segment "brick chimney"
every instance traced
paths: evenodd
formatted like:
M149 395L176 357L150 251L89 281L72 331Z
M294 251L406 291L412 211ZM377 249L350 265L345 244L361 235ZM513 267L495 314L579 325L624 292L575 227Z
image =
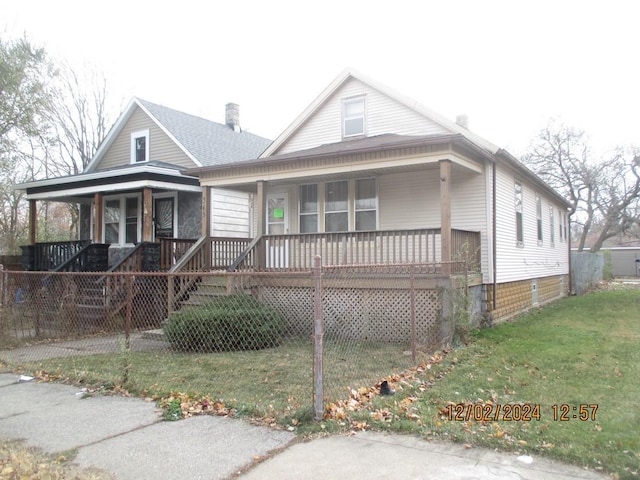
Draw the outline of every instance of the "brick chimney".
M235 132L241 132L239 121L239 105L234 103L227 103L225 113L225 124Z

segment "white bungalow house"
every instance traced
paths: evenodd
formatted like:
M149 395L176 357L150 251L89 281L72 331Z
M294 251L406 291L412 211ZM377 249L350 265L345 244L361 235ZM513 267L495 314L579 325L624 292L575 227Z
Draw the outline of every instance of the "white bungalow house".
M311 268L313 257L320 254L324 265L431 263L442 276L460 272L463 267L477 273L472 282L481 299L482 309L498 320L528 308L568 294L569 256L567 202L513 156L467 129L463 122L456 123L352 70L344 71L255 159L189 168L182 174L197 177L203 190L203 236L212 236L218 213L212 198L225 189L250 193L252 200L251 218L253 243L232 265L232 269L286 270Z

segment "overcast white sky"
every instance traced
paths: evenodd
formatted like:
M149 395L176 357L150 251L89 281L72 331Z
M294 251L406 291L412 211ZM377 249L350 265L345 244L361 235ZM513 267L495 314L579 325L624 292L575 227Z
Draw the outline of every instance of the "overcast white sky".
M345 68L351 67L450 118L466 113L470 129L518 156L551 116L589 133L599 151L630 144L640 145L640 3L634 0L582 1L565 0L399 1L358 0L286 1L279 0L175 1L0 0L0 31L4 37L22 35L79 68L88 61L106 76L112 98L119 104L134 96L223 123L225 102L239 103L242 128L273 139Z

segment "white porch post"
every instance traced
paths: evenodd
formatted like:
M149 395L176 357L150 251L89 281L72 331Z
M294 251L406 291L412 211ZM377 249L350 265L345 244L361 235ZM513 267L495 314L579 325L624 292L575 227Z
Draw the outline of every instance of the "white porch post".
M213 257L212 247L210 239L211 233L211 187L207 186L202 186L202 216L201 220L202 236L206 237L205 256L204 263L210 267L212 265Z
M451 256L452 252L451 245L452 240L451 231L451 160L440 160L440 194L441 216L441 252L442 270L444 274L449 274L451 270L449 262L452 260Z
M202 207L201 230L202 235L207 237L211 235L211 193L210 187L206 186L202 186Z
M266 181L258 181L257 183L256 206L255 213L257 217L257 228L256 237L260 237L266 233ZM266 266L266 251L264 242L261 242L261 246L257 249L256 256L256 266L259 271Z

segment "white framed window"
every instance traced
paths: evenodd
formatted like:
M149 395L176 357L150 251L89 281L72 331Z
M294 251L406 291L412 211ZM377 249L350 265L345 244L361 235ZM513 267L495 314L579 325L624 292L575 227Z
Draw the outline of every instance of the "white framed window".
M300 232L301 233L314 233L318 232L319 225L318 224L318 184L305 184L300 186L299 195Z
M377 183L374 177L357 179L315 183L299 185L299 233L358 231L373 231L377 229L378 215Z
M131 245L139 241L141 237L141 198L139 194L132 195L109 197L105 197L104 202L104 243L108 243L114 245Z
M555 224L554 209L552 205L549 205L549 220L550 224L549 231L549 236L550 244L553 248L555 245Z
M542 213L542 204L540 196L536 195L535 199L536 201L537 235L538 244L542 244L543 240L543 236Z
M361 136L365 134L366 122L366 112L365 97L361 96L343 100L342 104L343 132L343 138L357 136Z
M149 161L149 129L131 133L131 162L132 164Z
M558 217L559 223L558 221L559 233L559 241L562 242L564 241L563 232L563 214L561 210L562 209L558 209Z
M355 231L371 231L376 229L377 223L377 201L376 182L374 178L368 178L364 179L356 179L355 184Z
M515 200L515 209L516 231L516 240L517 246L524 246L523 229L523 190L521 182L516 181L514 186Z
M348 183L345 179L344 181L326 182L325 187L325 232L349 231L349 220Z

